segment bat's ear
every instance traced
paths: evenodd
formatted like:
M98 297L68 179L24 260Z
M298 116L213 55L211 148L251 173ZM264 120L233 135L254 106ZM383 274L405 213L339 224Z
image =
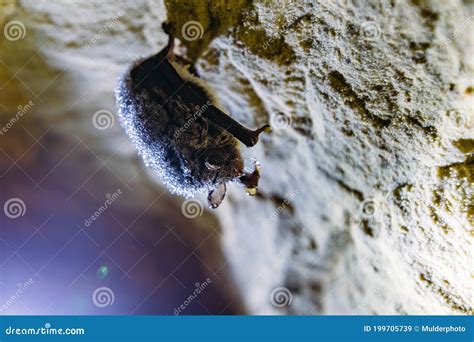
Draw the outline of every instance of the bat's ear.
M226 187L225 182L222 182L218 184L216 188L210 191L208 195L208 203L210 208L215 209L221 204L225 196L226 191Z
M162 24L162 28L164 32L168 35L173 35L173 25L169 22L168 21L164 21Z

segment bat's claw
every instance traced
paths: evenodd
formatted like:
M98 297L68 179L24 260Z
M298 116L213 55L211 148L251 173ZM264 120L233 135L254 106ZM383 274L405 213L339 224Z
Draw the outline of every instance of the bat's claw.
M248 195L253 196L257 195L258 184L260 176L260 165L257 160L256 162L255 160L255 168L253 172L251 173L246 173L239 178L239 180L245 187L245 189Z

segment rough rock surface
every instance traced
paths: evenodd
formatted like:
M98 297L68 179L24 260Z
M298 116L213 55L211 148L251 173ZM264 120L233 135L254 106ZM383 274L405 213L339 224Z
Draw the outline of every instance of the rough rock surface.
M269 136L262 136L260 144L245 152L248 160L256 157L263 166L259 198L248 198L241 189L231 187L222 206L215 212L223 224L225 251L248 312L258 314L398 314L474 314L473 210L474 60L474 14L472 2L451 1L243 1L166 1L169 19L181 28L190 20L198 22L202 30L197 39L182 39L182 51L195 61L202 78L212 85L223 104L233 117L254 128L270 120L274 130ZM116 77L134 59L157 51L167 40L159 25L167 16L162 2L88 2L75 6L74 15L67 3L23 2L22 15L41 19L31 21L50 63L44 72L75 68L55 89L54 96L67 96L70 92L87 94L93 83L95 92L88 94L88 101L75 103L74 112L93 113L99 108L113 109L112 91ZM106 137L90 127L90 117L79 116L61 121L72 109L49 105L44 111L64 128L88 136L90 143L107 148L122 144L127 137L118 128ZM120 156L135 159L133 148L124 146ZM111 26L103 25L118 15ZM92 42L93 32L101 32ZM45 64L39 56L34 62Z
M248 308L253 313L404 314L472 314L474 309L473 209L473 149L474 21L472 5L458 1L341 1L298 1L241 3L241 8L227 8L218 1L211 1L207 8L196 0L185 16L176 4L166 3L171 20L183 25L191 19L203 24L203 42L209 41L209 34L218 36L199 62L201 74L216 90L223 103L235 117L254 127L271 120L275 132L247 153L262 163L261 197L251 200L236 190L229 192L230 199L217 213L225 226L225 246ZM188 42L191 57L203 49L198 42Z

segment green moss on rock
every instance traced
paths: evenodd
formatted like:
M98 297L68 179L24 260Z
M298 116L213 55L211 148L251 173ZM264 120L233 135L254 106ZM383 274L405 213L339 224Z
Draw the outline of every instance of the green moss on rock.
M168 21L174 24L176 28L176 35L187 48L187 55L193 62L200 56L209 45L212 40L216 37L227 32L229 28L234 27L240 24L246 11L251 6L252 0L235 0L231 1L219 0L165 0L165 4L167 9ZM195 40L188 40L184 39L182 32L184 25L191 21L197 21L202 27L202 37Z
M272 37L268 36L265 30L261 29L252 29L241 27L236 34L237 39L243 42L245 45L251 52L260 57L277 62L279 64L288 64L295 58L294 52L290 46L285 41L283 36Z
M194 61L204 52L215 37L225 34L231 29L233 29L233 36L239 41L243 42L246 47L253 53L263 58L274 61L280 64L289 64L295 56L293 51L290 46L284 40L285 24L280 23L276 26L281 27L280 33L274 37L268 36L265 30L258 28L258 18L249 14L252 7L252 0L236 0L232 1L214 0L209 1L205 0L185 0L179 1L165 0L165 4L168 12L168 20L175 25L177 36L187 48L187 54L190 60ZM202 37L195 40L184 39L182 30L185 24L191 21L198 22L202 29ZM250 25L243 25L244 21Z
M455 163L438 168L438 175L442 178L448 178L446 177L455 178L465 178L470 184L474 183L474 156L470 156L463 161L464 162Z
M466 153L470 153L474 152L474 140L472 139L459 139L453 143L455 147L459 149L461 152Z
M470 155L465 161L448 165L438 168L438 175L442 178L460 179L464 179L468 182L468 187L472 187L474 183L474 155ZM472 194L467 188L465 184L461 183L461 184L458 188L459 202L463 204L464 210L467 213L469 221L472 223L474 222L474 204Z

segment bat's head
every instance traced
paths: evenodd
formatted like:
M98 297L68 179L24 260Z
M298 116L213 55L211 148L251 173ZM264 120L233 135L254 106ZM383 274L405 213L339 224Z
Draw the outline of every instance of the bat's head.
M203 162L203 166L206 170L207 173L212 174L212 185L210 188L208 199L209 206L212 208L217 208L224 199L226 191L226 182L236 180L243 174L244 163L239 150L233 146L226 146L224 147L216 147L207 149L204 155Z
M226 173L229 177L216 177L216 182L214 187L209 191L208 200L209 206L214 209L218 207L224 199L226 191L226 182L231 180L236 181L245 186L246 191L248 195L253 196L257 195L258 184L260 177L260 164L255 160L255 167L253 172L243 172L243 161L240 157L236 159L227 159L227 162L222 170L222 174Z

